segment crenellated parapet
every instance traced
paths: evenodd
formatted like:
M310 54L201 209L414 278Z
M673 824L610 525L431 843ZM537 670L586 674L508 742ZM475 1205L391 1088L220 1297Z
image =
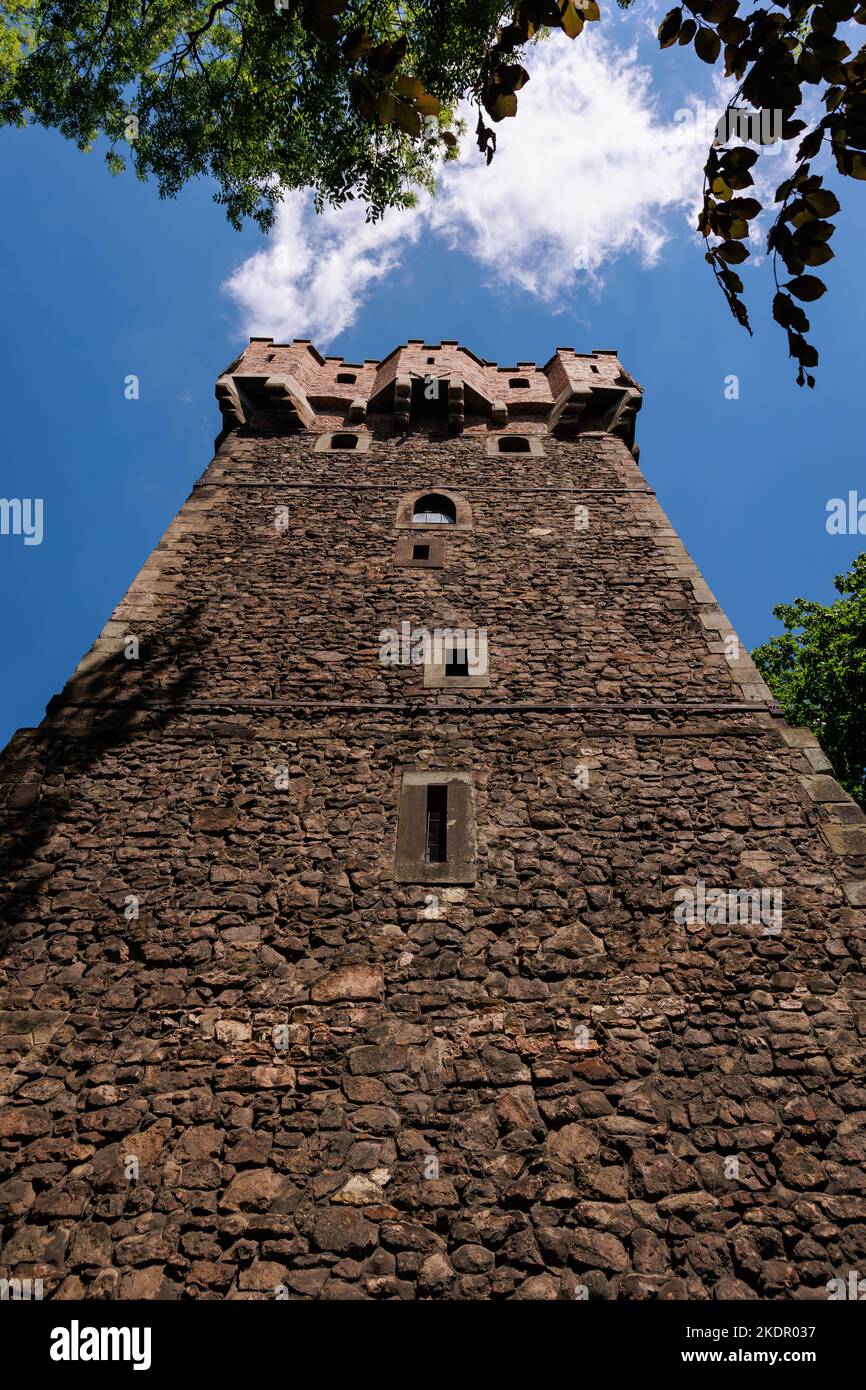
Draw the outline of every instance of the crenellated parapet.
M642 390L609 349L583 354L561 346L544 365L521 361L511 368L483 359L453 339L432 345L416 339L393 349L385 358L357 363L323 355L304 338L282 345L267 339L255 339L217 381L216 392L225 425L220 439L243 425L279 432L306 430L320 433L354 423L405 433L440 418L443 432L453 433L511 425L566 438L589 432L614 434L634 446L635 418L642 402Z

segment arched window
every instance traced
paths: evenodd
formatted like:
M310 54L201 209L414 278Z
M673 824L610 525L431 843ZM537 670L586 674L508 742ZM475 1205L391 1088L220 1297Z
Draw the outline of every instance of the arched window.
M444 486L440 490L435 479L428 479L434 489L426 493L410 492L403 494L398 503L395 524L397 531L416 532L415 538L406 537L409 549L401 553L400 563L406 563L410 558L416 563L434 563L434 548L437 562L443 561L447 539L444 531L449 527L455 531L471 531L473 526L471 507L465 496ZM418 540L432 544L428 562L411 554L412 548ZM418 532L425 527L429 529L419 537ZM433 527L439 531L438 536L433 536Z
M358 438L356 435L347 433L337 433L332 435L330 448L333 450L351 450L356 449L358 442Z
M522 436L512 435L499 437L499 453L530 453L530 444L528 438Z
M456 521L456 508L452 500L440 494L431 493L423 495L416 500L413 507L412 520L413 524L439 524L454 525Z

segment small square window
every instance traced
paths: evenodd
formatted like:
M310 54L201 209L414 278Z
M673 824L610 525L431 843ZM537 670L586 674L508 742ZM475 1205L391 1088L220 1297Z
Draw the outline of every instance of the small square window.
M352 373L347 373L338 373L336 377L337 384L354 384L357 379L356 375Z
M425 657L423 683L425 688L449 689L462 691L489 687L491 682L489 666L488 637L487 629L470 627L465 629L434 629L432 639Z
M356 452L360 453L368 451L371 437L368 431L350 432L345 430L320 435L317 439L314 448L316 452Z
M528 389L530 384L528 378L517 377L509 380L509 387L512 389Z
M446 539L444 535L431 535L418 542L412 535L405 535L398 536L395 557L396 565L409 567L439 569L444 567L446 555Z
M544 452L541 440L537 435L498 434L491 434L486 438L485 452L488 457L510 454L526 454L534 456L543 456Z

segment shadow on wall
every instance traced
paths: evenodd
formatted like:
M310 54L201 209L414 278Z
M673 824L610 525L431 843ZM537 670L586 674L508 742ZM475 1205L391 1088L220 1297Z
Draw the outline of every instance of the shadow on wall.
M113 656L68 682L62 694L50 700L42 726L17 731L0 757L0 954L4 954L12 941L29 930L22 924L33 920L34 908L57 866L53 860L74 851L74 844L63 850L49 846L57 828L74 819L74 802L60 790L83 778L108 752L120 750L131 734L145 727L151 732L165 728L174 717L173 706L194 695L199 673L184 663L183 655L201 639L201 617L205 604L201 601L181 609L168 624L155 629L149 644L147 691L168 702L164 709L145 711L135 694L118 693L118 670ZM75 707L72 701L106 702L103 707Z

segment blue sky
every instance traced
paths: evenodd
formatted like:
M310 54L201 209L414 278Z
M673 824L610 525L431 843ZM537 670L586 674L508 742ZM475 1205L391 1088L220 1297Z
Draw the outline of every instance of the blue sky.
M337 231L332 283L318 297L310 333L303 274L290 270L297 309L279 303L280 285L257 284L246 297L226 293L226 281L246 262L247 289L268 243L254 228L235 233L202 182L169 203L129 175L111 179L98 155L82 156L58 136L35 129L0 132L0 176L9 195L0 229L4 320L0 352L5 402L2 496L44 499L44 539L39 547L0 535L0 576L4 601L0 747L18 727L36 725L208 463L220 421L212 389L216 377L254 331L271 333L269 317L296 333L350 359L379 356L410 337L453 338L499 362L546 361L556 345L613 349L646 390L638 425L642 469L733 624L750 648L777 629L771 607L796 596L832 600L832 581L862 549L862 538L826 534L827 499L866 489L860 422L866 285L859 271L866 221L864 187L849 180L838 190L845 209L826 276L831 291L810 310L821 358L815 392L798 390L781 331L770 321L770 266L746 278L756 337L749 339L732 321L691 234L679 186L655 208L646 187L632 210L616 179L638 181L615 132L627 102L665 127L668 147L656 170L642 153L639 176L671 185L685 178L671 118L694 93L712 97L711 74L689 53L657 53L648 24L618 15L609 23L613 46L594 67L538 71L535 117L526 91L518 121L554 119L562 84L581 80L591 119L575 108L568 139L608 150L586 177L547 175L563 189L550 213L556 228L547 246L492 211L489 218L505 241L493 243L473 204L485 167L466 167L443 209L397 237L388 269L359 288L338 279L352 260L357 230ZM621 71L615 45L636 40L643 87L630 69L630 95L605 106L605 74ZM574 274L567 252L571 225L591 264L591 275ZM320 235L307 213L282 238L299 266L297 237ZM132 372L140 378L140 400L124 399L124 378ZM522 186L525 175L505 158L500 176ZM739 376L739 400L725 400L725 377ZM643 210L654 231L646 239L638 226Z

